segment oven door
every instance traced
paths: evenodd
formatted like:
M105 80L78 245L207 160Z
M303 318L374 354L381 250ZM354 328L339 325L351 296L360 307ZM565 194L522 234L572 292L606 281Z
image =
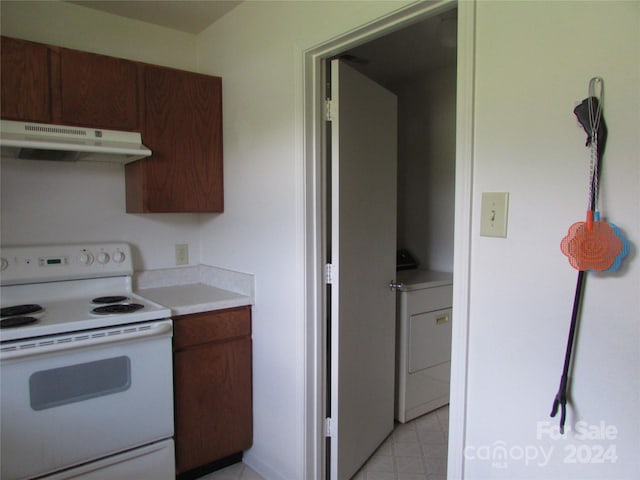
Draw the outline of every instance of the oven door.
M0 356L1 453L2 463L0 477L4 480L32 478L100 459L173 436L173 396L171 340L173 323L169 319L159 321L35 339L31 341L3 344Z

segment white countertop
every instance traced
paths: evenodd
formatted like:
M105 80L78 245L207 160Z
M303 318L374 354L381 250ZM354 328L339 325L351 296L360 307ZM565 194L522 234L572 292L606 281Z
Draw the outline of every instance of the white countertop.
M199 283L188 284L168 286L144 289L138 291L142 296L171 309L173 315L182 315L229 308L248 305L252 303L249 296Z
M135 275L136 291L142 296L171 309L172 315L183 315L243 306L254 304L254 280L253 275L202 265L196 266L140 272Z

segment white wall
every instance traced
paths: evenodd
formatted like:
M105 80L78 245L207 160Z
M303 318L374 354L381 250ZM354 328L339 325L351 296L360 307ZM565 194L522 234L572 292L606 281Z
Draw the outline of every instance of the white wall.
M191 248L191 263L205 263L256 274L256 303L253 313L254 377L254 447L246 458L268 478L289 480L304 478L304 361L305 330L304 315L302 116L302 50L401 7L408 2L245 2L209 30L195 37L59 2L2 2L2 31L4 35L154 63L223 76L225 213L220 215L124 215L124 175L115 165L52 165L41 162L19 167L2 160L2 244L81 241L110 238L129 241L139 248L139 269L159 268L172 265L174 242L201 246L201 256ZM35 196L18 188L21 183L33 185L43 194ZM83 226L90 215L111 220L106 226L91 218L91 228ZM55 228L45 229L41 222Z
M398 247L409 249L415 256L421 268L449 272L453 271L453 250L455 178L456 68L453 66L434 70L402 83L392 89L398 94L399 129L398 134L399 153L398 160Z
M583 217L586 152L571 112L575 102L585 97L588 79L596 73L605 76L608 92L606 111L611 131L607 168L603 180L607 211L631 238L640 238L637 212L638 152L637 33L637 3L517 2L480 2L477 24L476 141L474 168L474 218L472 243L468 418L468 446L475 447L503 442L510 446L549 445L554 442L536 439L536 420L546 420L560 375L575 275L557 247L569 224ZM207 264L238 265L257 274L257 297L254 320L255 444L246 459L268 478L303 478L303 344L303 210L301 52L307 47L332 39L394 8L377 2L246 2L198 37L202 70L218 70L225 79L225 163L229 210L203 225L203 259ZM618 427L617 462L587 467L563 463L562 443L556 443L558 452L547 467L524 466L514 459L503 470L478 459L466 460L467 478L636 478L639 461L632 451L638 446L638 269L631 258L622 272L604 279L594 275L589 280L573 393L577 406L569 420L605 421ZM479 238L477 224L481 191L510 191L509 236L506 240Z
M640 240L640 139L640 2L482 2L477 3L476 97L475 106L474 215L472 244L467 431L466 478L625 479L640 478L638 447L640 443L640 273L637 251ZM559 383L577 275L558 246L571 223L583 220L587 206L588 149L584 147L586 136L571 111L587 94L588 81L594 76L602 76L605 86L604 115L610 130L601 185L603 215L618 225L635 246L620 272L612 274L588 274L574 366L568 425L580 420L596 426L601 422L617 429L616 439L581 441L573 432L556 441L537 431L539 421L557 427L558 418L548 418ZM508 238L504 239L479 237L479 198L484 191L510 191ZM503 446L509 451L505 463L478 458ZM617 460L596 458L600 449L616 448ZM527 448L540 456L527 463L518 453ZM546 466L540 448L554 449ZM572 449L580 449L580 457L571 457Z
M225 154L225 214L204 223L202 233L203 259L205 263L254 272L256 280L256 300L253 319L254 375L254 446L244 459L266 478L288 480L304 478L305 433L305 356L304 183L303 157L302 62L303 51L403 6L403 2L244 2L198 37L199 64L203 71L219 72L223 78Z
M1 11L0 25L2 35L102 54L189 70L196 70L195 36L190 34L121 17L61 1L41 0L3 0L0 5Z
M190 263L199 264L200 248L200 216L192 214L129 215L125 213L124 167L110 164L72 163L68 164L36 161L16 161L3 159L0 165L1 183L1 245L106 241L128 241L135 249L134 267L138 270L175 266L174 244L185 243L190 246ZM122 18L63 2L1 1L1 35L190 70L196 70L195 36Z
M469 447L495 446L500 441L511 447L556 447L548 467L525 466L522 460L510 459L506 468L493 467L491 462L468 458L465 478L628 479L640 477L637 448L640 443L639 272L636 255L640 232L638 212L640 130L638 2L482 2L478 4L474 184L474 217L472 245L467 441ZM246 2L196 38L199 70L223 76L225 151L225 214L190 220L188 216L126 216L116 204L124 201L117 173L90 209L115 217L117 225L94 234L135 235L152 248L144 268L164 266L167 248L183 233L200 237L203 263L256 273L256 304L254 312L254 408L255 445L246 457L267 479L303 479L305 355L303 235L302 50L334 38L403 6L403 2ZM576 275L557 247L568 226L585 215L587 154L582 133L571 116L574 104L586 96L586 84L592 75L603 75L606 87L605 113L610 130L603 182L604 213L623 229L635 246L622 271L610 276L589 275L573 385L574 406L568 418L616 426L618 462L590 465L564 464L564 446L577 441L536 440L536 421L546 421L559 379ZM26 38L79 48L94 43L92 31L107 21L107 32L97 36L94 47L115 55L134 54L139 43L147 61L180 66L180 53L193 65L185 37L162 29L163 34L100 14L81 14L76 34L64 19L76 18L78 6L9 7L2 1L2 33L25 31ZM66 240L79 223L58 211L91 198L71 177L50 196L73 194L73 198L38 203L9 187L3 171L2 240L38 242L36 228L23 223L33 217L59 225L55 239ZM481 191L510 191L509 238L493 239L478 236L479 203ZM87 171L77 179L88 183L88 191L97 188ZM178 46L176 56L163 57L169 45ZM158 34L162 41L145 42L146 35Z

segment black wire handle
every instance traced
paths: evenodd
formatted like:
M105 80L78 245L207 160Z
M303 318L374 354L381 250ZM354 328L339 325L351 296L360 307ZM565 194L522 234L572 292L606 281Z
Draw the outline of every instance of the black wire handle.
M579 317L581 300L585 278L586 271L579 271L577 281L569 333L568 337L562 374L559 389L555 397L550 415L552 417L556 416L559 407L561 408L560 425L560 433L564 435L564 428L566 417L567 391L568 387L568 379L574 341L576 331Z
M607 128L602 114L603 96L603 79L594 76L589 83L589 97L574 109L574 113L588 135L586 145L591 147L592 164L590 170L589 201L589 209L593 211L597 205L597 193L602 160L607 136ZM561 434L564 434L564 427L566 419L567 392L572 355L580 314L580 309L587 271L580 270L578 274L575 292L570 326L562 374L559 389L554 399L550 416L555 417L559 408L561 412L559 424ZM600 86L600 102L595 95L595 85Z

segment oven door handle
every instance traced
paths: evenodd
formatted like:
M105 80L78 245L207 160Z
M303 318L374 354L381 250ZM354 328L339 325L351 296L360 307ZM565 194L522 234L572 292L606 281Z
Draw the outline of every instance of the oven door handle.
M71 351L93 347L140 340L150 339L154 337L171 336L173 330L171 321L167 321L148 328L132 330L137 327L123 326L118 329L111 329L99 332L82 332L52 340L34 340L30 342L23 342L12 350L5 346L0 353L0 359L4 361L24 358L39 355Z

